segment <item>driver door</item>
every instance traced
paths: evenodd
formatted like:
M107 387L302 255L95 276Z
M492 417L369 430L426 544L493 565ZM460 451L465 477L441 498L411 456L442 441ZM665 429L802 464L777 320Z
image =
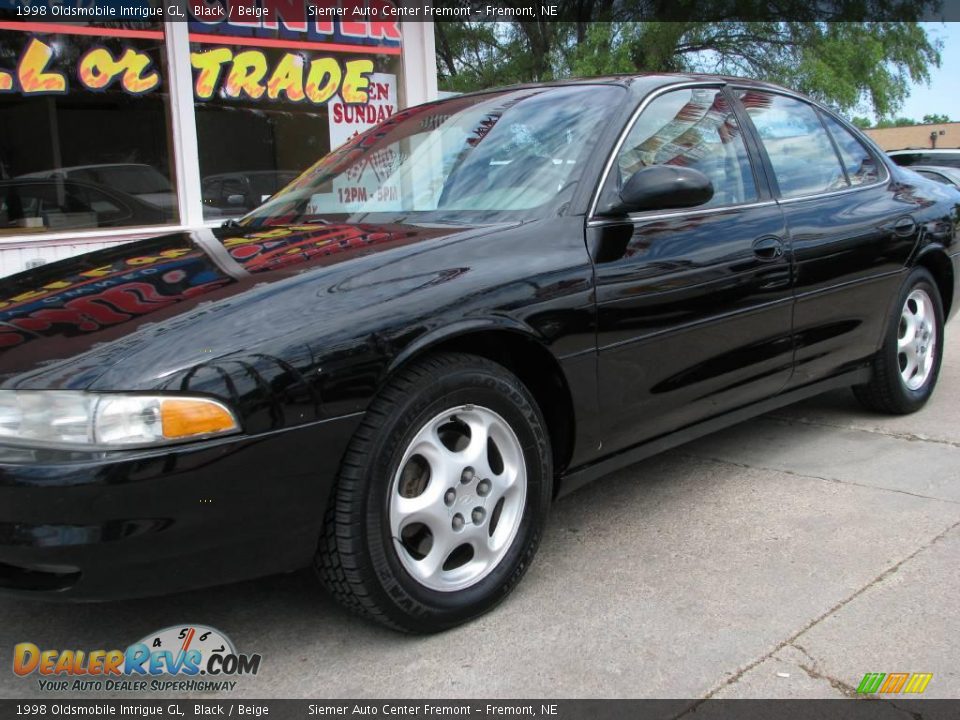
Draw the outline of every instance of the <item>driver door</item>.
M593 217L588 223L588 241L595 263L598 323L599 379L604 453L613 452L775 394L784 387L792 374L792 322L791 254L782 211L769 195L751 137L746 138L729 94L721 85L700 85L665 92L651 100L628 133L607 176L597 207L608 207L622 184L634 171L657 163L697 168L711 179L715 192L708 204L688 209L665 208L616 217Z

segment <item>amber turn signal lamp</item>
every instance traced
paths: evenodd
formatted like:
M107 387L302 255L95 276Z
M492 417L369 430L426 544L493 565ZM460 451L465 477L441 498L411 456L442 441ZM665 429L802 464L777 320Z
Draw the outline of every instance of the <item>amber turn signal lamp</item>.
M232 431L239 428L231 412L218 402L204 399L164 399L161 404L161 417L163 437L167 439L179 439Z

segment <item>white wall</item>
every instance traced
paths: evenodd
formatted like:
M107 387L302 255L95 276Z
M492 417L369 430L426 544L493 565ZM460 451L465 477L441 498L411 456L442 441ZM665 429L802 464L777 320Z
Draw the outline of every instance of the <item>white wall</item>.
M64 240L47 243L42 241L9 243L4 243L0 248L0 277L20 272L28 268L29 264L38 261L48 263L68 257L125 243L133 239L129 237L118 239L89 241ZM150 232L147 236L154 234Z

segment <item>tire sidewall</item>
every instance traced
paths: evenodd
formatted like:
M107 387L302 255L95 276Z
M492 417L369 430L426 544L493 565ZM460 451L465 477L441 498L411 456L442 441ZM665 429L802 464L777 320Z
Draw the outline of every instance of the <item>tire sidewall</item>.
M891 376L887 379L896 398L906 409L915 410L923 406L931 396L938 380L942 360L944 344L944 320L942 304L938 288L933 278L925 269L916 268L903 284L891 317L884 348L888 358L888 366ZM936 339L934 363L929 376L921 387L913 390L907 387L901 377L898 356L898 343L899 325L903 309L908 296L916 289L922 289L932 301L936 327Z
M459 367L446 373L425 387L418 387L386 422L370 457L366 470L363 531L365 549L380 590L387 596L385 606L404 615L408 625L410 617L423 617L426 630L450 627L485 612L505 597L523 575L539 543L552 495L552 472L549 443L539 409L520 383L484 364L473 367ZM469 404L485 407L497 413L508 423L520 442L526 467L527 487L522 519L510 549L495 568L476 584L455 592L436 591L425 587L411 577L399 559L389 527L389 497L398 467L409 444L425 423L447 410Z

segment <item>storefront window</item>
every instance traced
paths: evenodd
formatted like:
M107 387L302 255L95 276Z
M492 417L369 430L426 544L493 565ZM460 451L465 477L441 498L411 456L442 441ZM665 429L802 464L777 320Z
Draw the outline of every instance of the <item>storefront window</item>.
M164 33L160 22L104 23L95 27L86 23L59 24L53 34L41 23L10 22L0 17L0 235L174 224L179 221L176 185L171 169L172 155Z
M264 27L251 31L248 24L206 24L191 22L191 52L204 219L235 218L253 210L323 156L354 135L389 117L399 108L398 85L400 58L399 31L385 34L382 29L366 43L339 43L333 22L328 34L317 33L317 23L302 24L310 30L291 29L293 24L275 23L277 30Z

